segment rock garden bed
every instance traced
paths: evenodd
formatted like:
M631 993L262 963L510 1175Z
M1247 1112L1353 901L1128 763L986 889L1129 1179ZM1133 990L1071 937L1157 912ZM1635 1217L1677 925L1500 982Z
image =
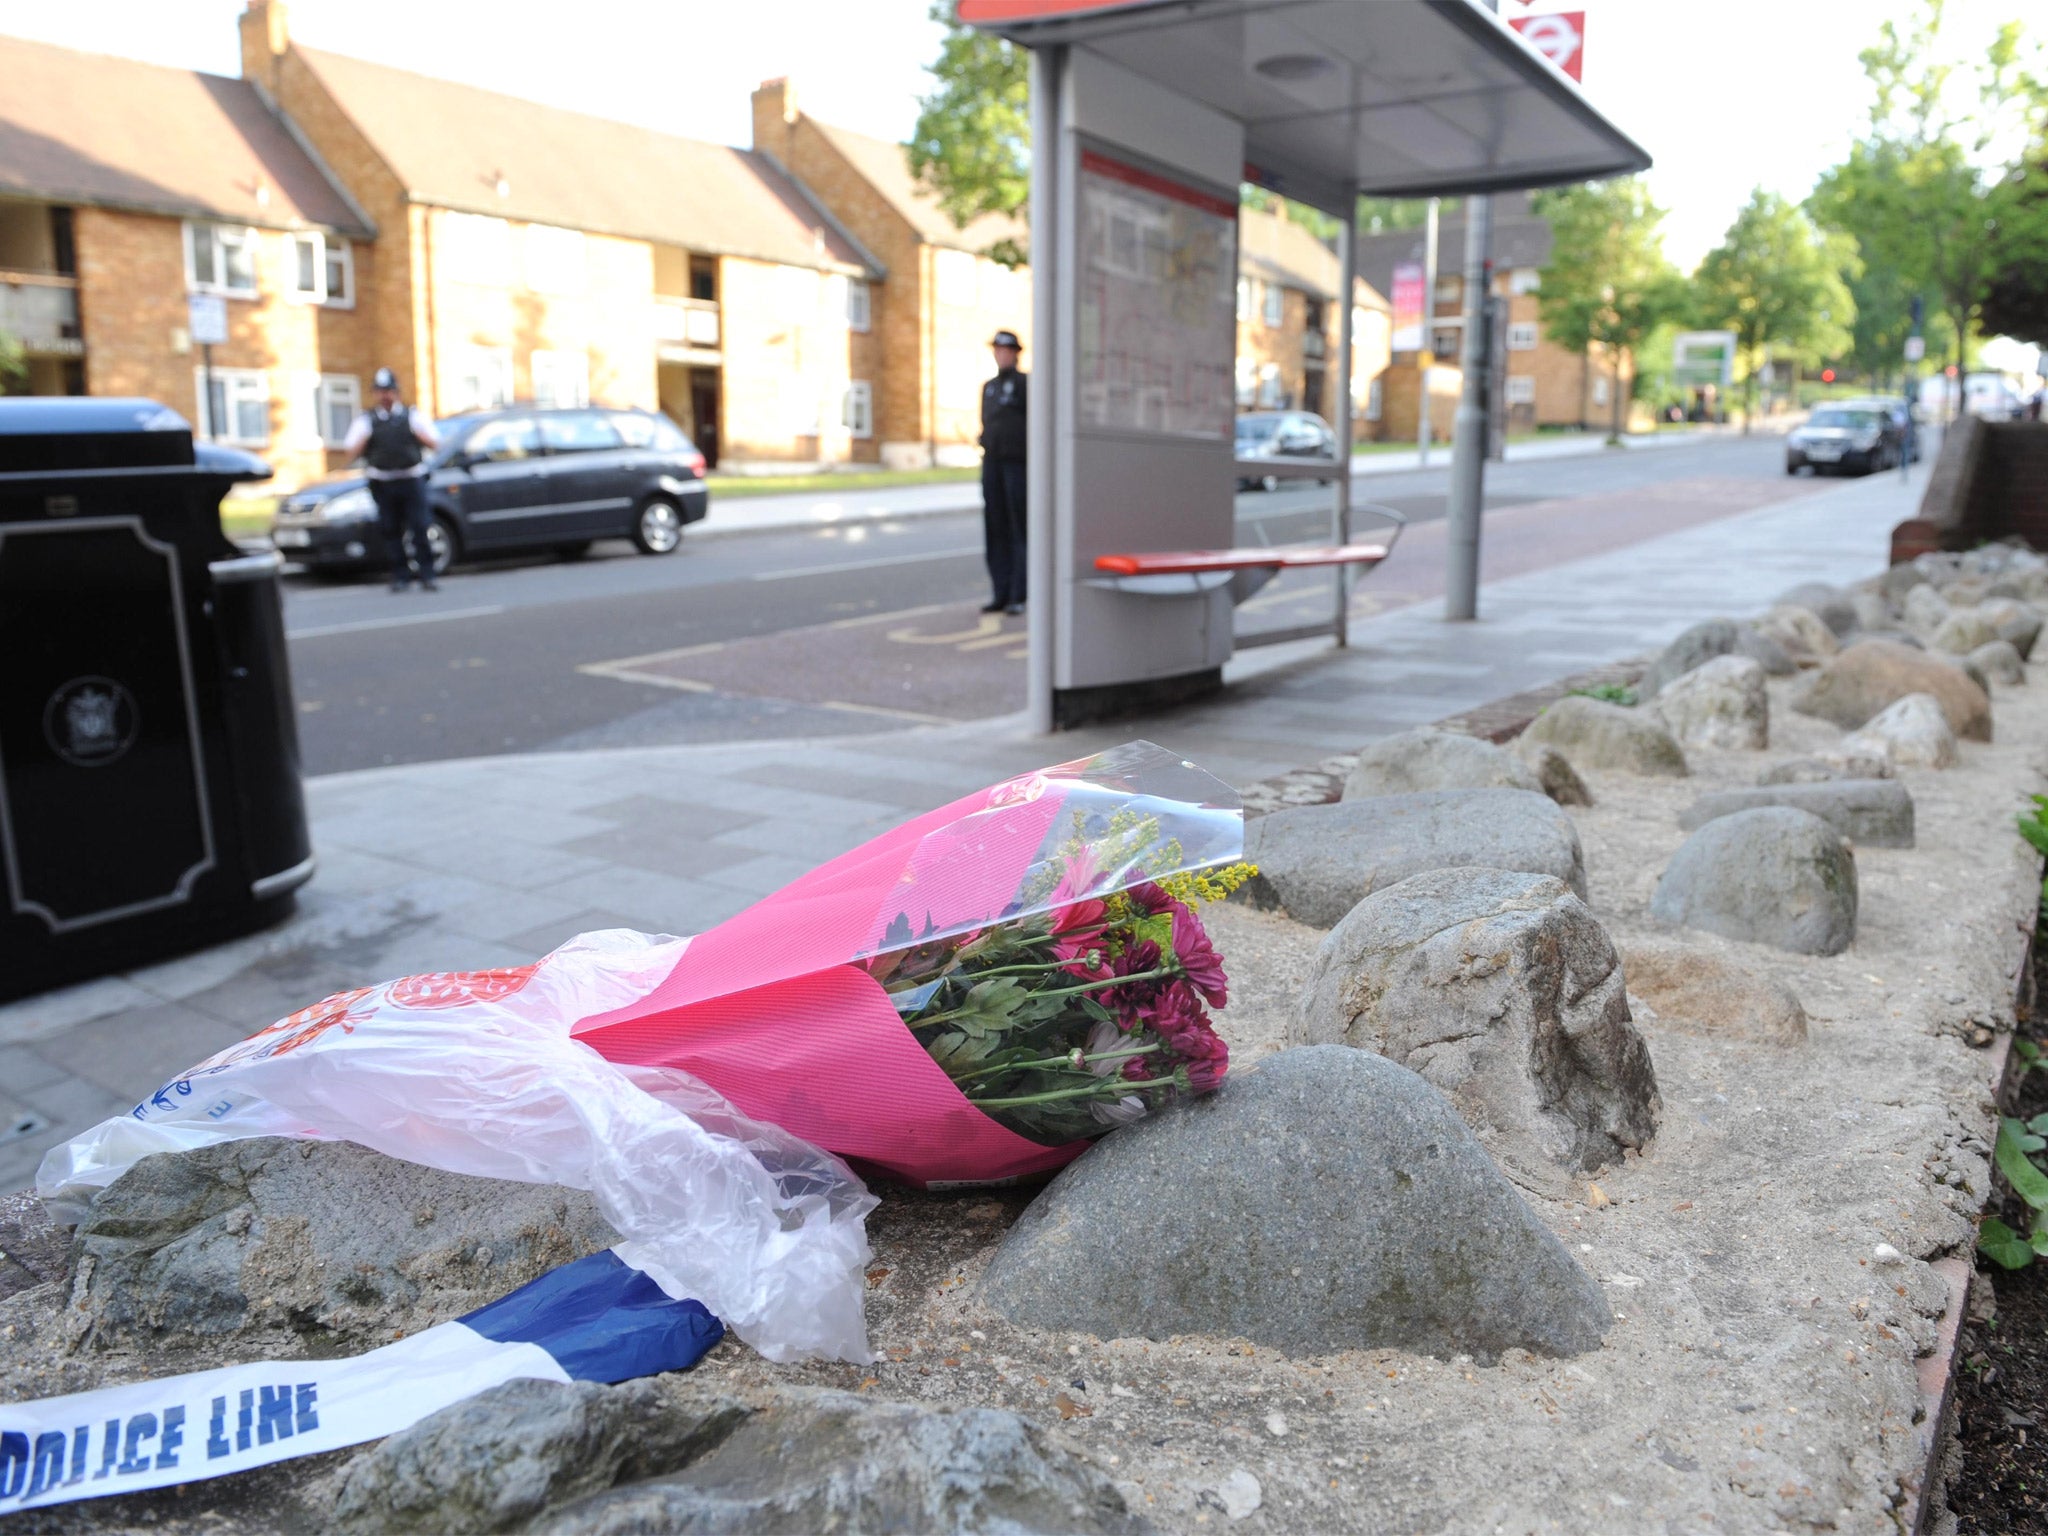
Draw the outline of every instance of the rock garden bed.
M1944 673L1923 712L1878 724L1892 670L1943 664L1913 645L1826 671L1843 635L1912 623L1984 644L1991 580L1982 605L1878 591L1828 595L1701 640L1683 668L1666 656L1668 708L1564 699L1504 764L1457 749L1323 769L1387 800L1278 811L1253 825L1266 873L1209 924L1230 965L1232 1077L1222 1092L1113 1135L1046 1189L886 1193L869 1226L872 1365L771 1365L730 1339L691 1373L610 1389L513 1383L375 1447L164 1494L21 1516L22 1529L252 1531L332 1522L347 1530L1187 1530L1419 1532L1872 1531L1919 1524L1942 1414L1939 1391L1990 1174L1989 1044L2010 1024L2041 877L2011 818L2041 781L2048 689L1995 683L1994 732ZM351 1352L470 1306L607 1239L581 1196L491 1190L343 1147L262 1142L110 1190L76 1248L14 1206L0 1304L0 1388L11 1400L271 1353ZM1881 772L1883 788L1825 789L1843 771Z

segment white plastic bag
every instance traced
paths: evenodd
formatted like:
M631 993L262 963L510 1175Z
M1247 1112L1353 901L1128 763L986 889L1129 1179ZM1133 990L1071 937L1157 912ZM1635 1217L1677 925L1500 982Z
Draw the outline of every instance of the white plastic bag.
M766 1358L870 1360L864 1321L865 1216L877 1201L839 1160L773 1126L749 1120L706 1084L678 1070L617 1066L569 1037L575 1021L634 1001L670 972L687 941L613 930L580 935L530 968L407 978L327 999L210 1058L124 1117L109 1121L46 1155L37 1191L59 1216L75 1220L92 1196L143 1156L254 1136L279 1135L349 1140L393 1156L455 1173L585 1188L625 1241L618 1252L674 1296L696 1298Z

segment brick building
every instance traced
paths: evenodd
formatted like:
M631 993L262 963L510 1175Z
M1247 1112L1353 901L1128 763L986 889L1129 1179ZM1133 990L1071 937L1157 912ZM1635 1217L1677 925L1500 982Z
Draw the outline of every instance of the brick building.
M0 327L24 344L29 372L11 387L47 394L141 395L161 400L227 441L261 450L290 483L325 471L375 355L369 314L360 297L375 274L371 222L245 82L0 38L0 278ZM218 295L227 313L227 341L214 347L212 400L203 400L202 354L188 330L187 294Z
M868 455L894 468L978 462L980 388L992 371L988 339L1000 327L1015 331L1026 344L1025 368L1030 368L1031 283L1028 270L991 260L988 251L1006 243L1021 251L1028 241L1024 224L1016 219L988 213L958 227L911 175L904 147L821 122L803 113L788 79L764 81L752 96L753 150L796 180L853 235L887 274L874 291L872 321L885 388L875 405L875 440Z
M1239 411L1290 408L1311 410L1334 424L1339 407L1334 369L1340 339L1337 300L1342 278L1339 256L1307 228L1287 217L1283 209L1240 208L1237 295L1236 397ZM1353 400L1360 431L1377 410L1375 382L1388 364L1390 326L1387 301L1361 277L1353 296Z
M1504 372L1503 389L1508 431L1524 431L1539 427L1602 428L1609 423L1615 389L1626 395L1633 378L1632 362L1624 355L1618 361L1597 345L1585 354L1560 347L1545 336L1538 295L1541 268L1551 258L1551 227L1530 207L1530 193L1497 194L1493 200L1494 295L1507 299L1506 327L1496 357ZM1442 437L1455 407L1462 331L1464 219L1454 210L1440 219L1438 277L1430 328L1431 348L1438 362L1431 375L1432 419ZM1394 354L1381 391L1386 404L1376 425L1379 436L1407 441L1416 435L1417 366L1414 353ZM1424 233L1418 229L1359 236L1359 272L1383 291L1391 291L1393 269L1397 263L1424 259Z

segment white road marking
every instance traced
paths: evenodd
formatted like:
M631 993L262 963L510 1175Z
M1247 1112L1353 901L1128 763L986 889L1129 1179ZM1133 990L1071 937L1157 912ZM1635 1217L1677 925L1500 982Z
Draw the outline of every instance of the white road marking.
M496 615L507 611L503 604L315 626L285 632L288 640L311 638L343 633L367 631Z
M978 546L915 554L890 556L754 573L750 578L755 581L771 581L837 573L841 572L980 555L984 552Z

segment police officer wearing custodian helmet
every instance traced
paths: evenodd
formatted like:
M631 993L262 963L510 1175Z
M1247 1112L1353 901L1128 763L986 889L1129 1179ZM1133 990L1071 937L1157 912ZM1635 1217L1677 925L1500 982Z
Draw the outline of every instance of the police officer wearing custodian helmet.
M375 407L357 415L344 440L345 452L365 459L369 489L378 511L380 530L390 556L392 592L404 591L415 570L423 590L436 591L433 555L429 543L430 518L425 452L440 447L440 438L426 415L401 403L395 374L388 368L379 368L374 375ZM407 534L411 545L411 565L408 569Z
M1022 345L1013 331L996 331L990 346L999 372L984 385L981 399L985 552L994 595L982 612L1023 613L1026 595L1026 377L1018 368Z

